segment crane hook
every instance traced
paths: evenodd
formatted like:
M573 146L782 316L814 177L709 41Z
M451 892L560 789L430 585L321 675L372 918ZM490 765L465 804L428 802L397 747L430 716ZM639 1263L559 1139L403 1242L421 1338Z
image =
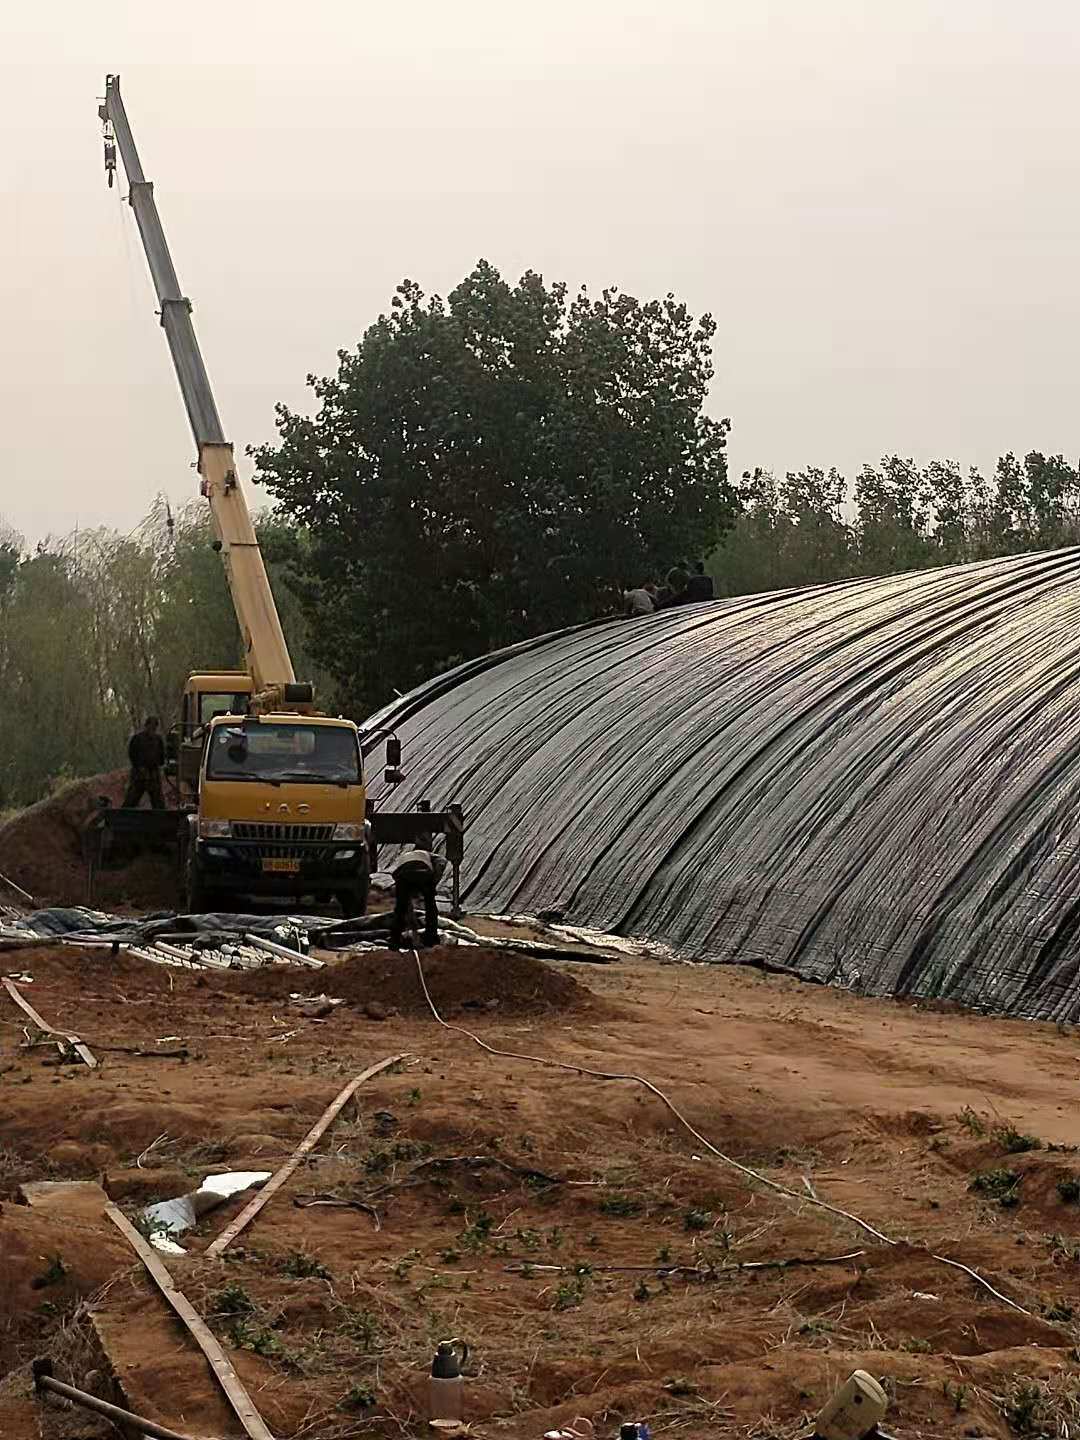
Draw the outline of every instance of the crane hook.
M109 188L113 187L117 163L117 151L113 127L108 115L106 106L103 104L99 109L99 115L103 122L104 162Z

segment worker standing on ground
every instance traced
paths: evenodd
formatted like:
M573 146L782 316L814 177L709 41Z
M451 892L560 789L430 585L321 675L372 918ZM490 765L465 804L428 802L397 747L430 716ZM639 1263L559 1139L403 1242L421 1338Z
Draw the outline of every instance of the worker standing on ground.
M400 950L404 930L413 926L412 902L414 897L423 897L425 908L424 945L432 946L438 943L438 914L436 898L436 887L447 862L443 857L433 852L431 836L423 836L417 845L405 847L389 869L394 881L395 902L390 931L390 949Z
M694 565L686 587L686 595L687 603L694 603L713 600L715 596L714 583L712 577L706 573L704 562L698 560Z
M151 807L155 809L164 809L165 805L162 787L162 773L165 762L165 745L159 732L160 726L158 718L150 715L145 721L143 727L132 735L128 747L128 756L131 767L129 781L123 803L125 808L138 808L144 794L148 795Z

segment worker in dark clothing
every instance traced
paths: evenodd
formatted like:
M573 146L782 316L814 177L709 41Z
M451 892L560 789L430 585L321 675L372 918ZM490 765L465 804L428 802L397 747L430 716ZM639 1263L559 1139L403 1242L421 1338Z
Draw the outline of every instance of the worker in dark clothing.
M165 762L165 745L159 732L160 726L158 718L152 716L147 718L142 729L132 734L128 747L128 756L131 767L129 782L123 803L125 808L138 808L144 794L148 795L151 807L155 809L164 809L165 805L162 787L162 773Z
M412 906L414 897L423 898L425 909L424 944L431 947L438 942L438 914L435 889L447 862L443 857L433 852L431 836L424 836L417 845L406 847L389 868L394 881L395 903L390 930L390 949L400 950L404 930L413 928L414 918Z
M705 572L705 567L703 561L696 561L693 567L693 572L689 577L686 589L686 603L693 603L712 600L715 598L714 583L712 577Z
M687 588L689 580L689 576L686 568L680 565L674 567L668 572L664 588L660 590L656 603L656 609L666 609L687 603Z

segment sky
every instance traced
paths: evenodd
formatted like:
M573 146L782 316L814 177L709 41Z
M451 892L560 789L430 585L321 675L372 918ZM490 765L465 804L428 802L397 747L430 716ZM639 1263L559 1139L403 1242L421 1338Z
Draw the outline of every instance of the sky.
M229 435L239 449L274 438L274 403L309 409L306 375L331 373L407 276L443 295L483 256L514 280L525 269L596 289L613 282L643 299L669 291L719 321L710 412L732 419L731 470L836 465L848 473L885 452L991 466L999 452L1079 451L1073 338L1080 323L1077 63L1080 58L1080 5L1063 0L731 0L400 0L391 6L366 0L188 0L183 6L47 0L4 7L0 45L0 519L32 541L102 524L130 530L161 493L175 504L195 495L194 453L130 208L105 186L97 105L106 71L116 70Z

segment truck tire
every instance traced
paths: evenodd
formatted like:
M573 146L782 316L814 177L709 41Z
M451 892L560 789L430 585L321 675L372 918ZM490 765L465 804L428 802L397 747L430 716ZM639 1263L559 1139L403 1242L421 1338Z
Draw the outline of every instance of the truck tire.
M212 909L212 895L206 886L197 866L194 845L189 845L185 868L184 898L186 913L191 914L209 913Z
M356 886L348 890L338 892L337 899L345 918L353 918L365 915L367 911L370 879L366 867L358 879Z

